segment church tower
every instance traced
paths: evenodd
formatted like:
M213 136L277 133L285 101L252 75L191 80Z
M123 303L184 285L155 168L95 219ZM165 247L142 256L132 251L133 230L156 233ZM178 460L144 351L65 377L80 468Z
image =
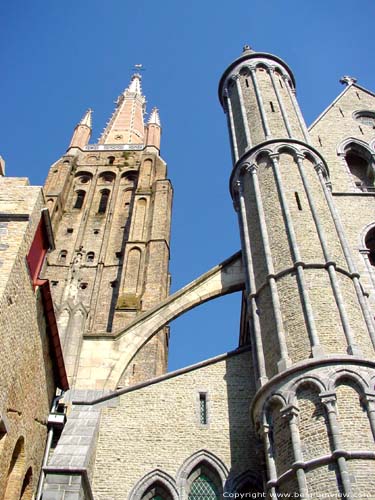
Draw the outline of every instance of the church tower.
M51 166L45 185L45 193L55 233L56 250L49 255L44 275L51 283L64 357L71 387L76 387L77 372L82 361L80 355L83 339L98 338L112 340L119 329L123 329L134 320L136 316L154 306L168 295L170 278L168 271L172 188L167 176L166 165L160 155L161 124L157 108L153 109L146 124L144 120L146 99L142 91L140 74L134 74L129 85L117 100L115 110L97 144L90 144L92 112L88 110L76 127L66 154ZM139 382L166 372L169 328L165 327L136 354L122 378L121 385ZM99 350L93 354L99 361L102 355ZM100 378L98 372L87 377Z
M227 116L234 164L230 185L241 233L243 260L246 271L246 296L248 324L248 336L252 349L257 389L251 408L253 421L264 444L267 468L267 491L270 499L280 493L299 493L299 498L318 498L322 492L336 496L340 493L347 499L363 498L361 488L372 499L375 495L375 484L366 484L375 471L373 446L375 431L373 378L375 374L374 352L375 338L374 323L330 189L330 172L326 161L313 145L296 99L294 75L284 61L270 54L253 52L247 45L241 56L228 67L220 81L219 98Z

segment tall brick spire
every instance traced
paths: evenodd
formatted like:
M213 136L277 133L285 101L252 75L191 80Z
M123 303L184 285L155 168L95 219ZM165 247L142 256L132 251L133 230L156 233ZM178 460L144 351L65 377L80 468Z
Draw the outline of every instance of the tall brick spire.
M144 144L144 124L143 117L145 109L145 98L142 93L141 84L141 75L136 72L132 77L129 85L119 97L116 102L116 108L99 141L100 144Z

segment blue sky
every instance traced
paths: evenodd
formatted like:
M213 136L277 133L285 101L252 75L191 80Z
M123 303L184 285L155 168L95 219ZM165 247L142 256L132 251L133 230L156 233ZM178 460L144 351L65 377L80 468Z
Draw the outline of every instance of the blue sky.
M339 80L345 73L356 77L362 86L375 90L374 56L375 44L374 30L375 6L374 1L322 0L318 1L284 0L200 0L106 0L66 0L62 2L42 0L15 0L1 4L0 11L1 24L0 37L2 74L0 80L1 118L0 122L1 154L6 160L7 176L28 176L33 184L43 184L49 165L64 153L75 125L88 107L94 108L94 128L92 142L96 141L114 108L113 102L128 83L134 64L143 63L143 89L148 101L148 111L154 106L159 107L163 127L162 155L169 165L169 175L174 187L174 203L171 250L172 291L174 291L237 251L240 247L236 219L228 189L231 164L226 121L217 98L217 85L223 71L248 42L256 50L275 53L288 63L296 77L298 98L308 125L342 90ZM237 346L240 295L236 294L206 304L171 323L171 369L195 362Z

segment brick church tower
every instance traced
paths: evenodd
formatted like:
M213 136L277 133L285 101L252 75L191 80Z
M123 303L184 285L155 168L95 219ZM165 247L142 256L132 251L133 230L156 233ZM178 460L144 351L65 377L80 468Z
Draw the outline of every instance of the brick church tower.
M114 112L97 144L88 144L91 133L91 109L86 113L75 129L67 152L50 169L44 188L55 234L56 250L49 255L44 276L51 281L64 357L71 387L75 387L80 364L83 339L112 339L118 330L131 323L137 315L158 303L167 296L169 289L168 267L172 189L167 176L166 165L160 156L161 127L158 111L155 107L144 124L145 98L142 92L140 74L134 74L128 87L118 98ZM121 378L120 385L138 382L165 372L167 363L168 328L164 327L131 361ZM101 351L90 353L99 360L94 377L100 377ZM91 369L87 364L82 366L82 373ZM93 378L89 372L87 379Z
M298 493L298 498L321 498L322 492L336 499L338 494L351 499L375 497L375 483L370 479L375 473L374 436L375 432L373 379L375 375L374 352L375 338L373 317L355 263L361 257L357 249L356 259L352 256L353 242L349 243L341 219L351 233L356 227L345 212L339 214L340 201L345 195L354 212L373 217L373 195L368 193L373 182L373 159L366 163L365 126L359 126L353 111L373 105L373 96L369 97L362 89L349 89L344 101L347 109L341 109L341 120L335 117L331 125L345 134L344 116L356 135L361 134L362 149L358 139L347 140L343 157L351 179L361 176L361 183L355 183L354 195L338 183L330 185L330 169L338 171L335 160L328 165L321 152L321 146L337 139L326 130L315 146L307 128L295 96L295 80L288 66L279 58L269 54L255 52L246 46L242 55L229 66L221 79L219 91L220 99L228 118L234 164L231 180L231 191L239 221L246 278L246 303L257 390L251 405L252 418L264 445L268 494L274 499L279 494ZM342 191L336 203L334 191ZM367 111L360 111L369 119L372 115Z

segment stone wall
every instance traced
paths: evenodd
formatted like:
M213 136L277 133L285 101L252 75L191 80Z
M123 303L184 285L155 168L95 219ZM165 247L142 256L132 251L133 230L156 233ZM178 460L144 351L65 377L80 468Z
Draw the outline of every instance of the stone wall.
M223 356L219 360L207 361L195 367L184 369L182 374L167 374L164 379L126 393L119 397L117 406L102 409L95 463L93 489L96 500L123 500L129 498L136 498L159 477L168 477L173 488L181 494L190 472L201 461L211 465L219 476L223 470L225 484L228 489L237 476L250 470L261 481L262 456L259 450L249 416L249 406L255 390L252 374L251 352L247 351L238 354ZM205 394L207 399L207 424L202 424L200 414L200 393ZM196 461L191 457L199 457Z
M25 179L0 178L0 210L2 217L0 224L0 343L0 377L1 381L0 402L0 498L19 498L22 490L25 499L30 499L36 488L44 451L47 429L47 419L54 394L55 385L40 289L34 290L26 261L26 257L39 222L44 201L40 187L29 187Z

